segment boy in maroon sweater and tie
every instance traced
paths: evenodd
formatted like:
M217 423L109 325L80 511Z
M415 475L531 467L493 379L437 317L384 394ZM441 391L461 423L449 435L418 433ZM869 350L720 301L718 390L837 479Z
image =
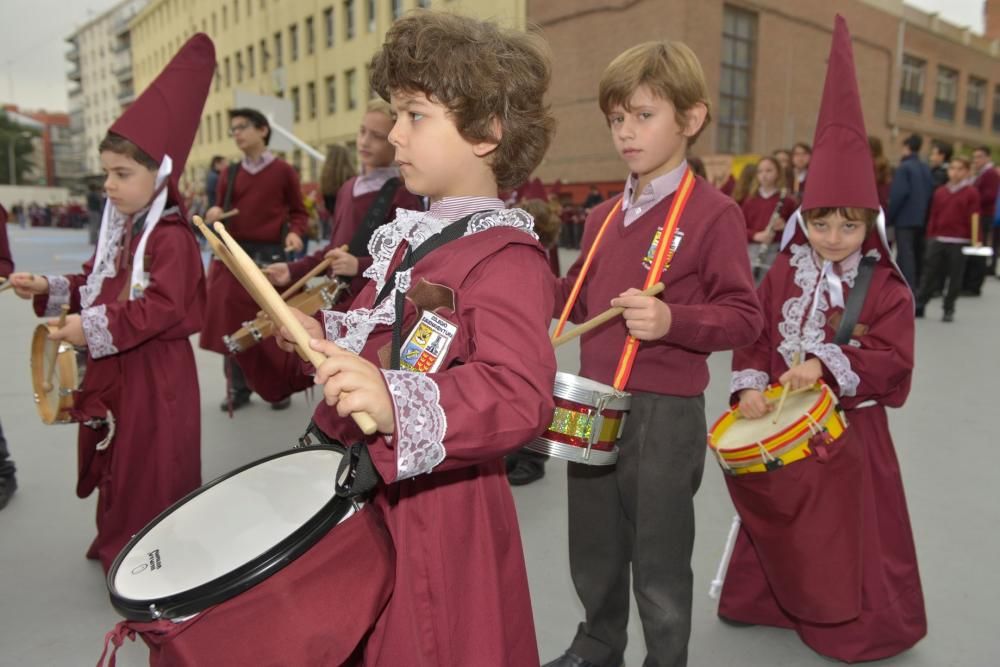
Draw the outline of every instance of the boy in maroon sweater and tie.
M970 178L971 164L965 157L954 157L948 167L949 182L936 190L933 197L927 235L930 242L926 251L925 268L917 296L916 317L923 317L926 304L931 298L935 285L941 284L947 275L948 285L945 292L943 322L953 322L955 305L961 290L962 279L966 264L962 249L972 241L972 217L979 214L980 203L978 193Z
M624 194L594 208L586 221L581 256L564 279L556 281L556 314L579 323L612 306L625 307L624 316L582 336L581 375L631 393L631 411L619 444L620 454L615 466L568 465L570 571L586 615L567 653L547 665L562 667L621 666L627 639L630 578L634 578L634 588L651 664L686 665L692 598L691 556L694 537L693 497L700 484L705 456L706 428L703 393L708 381L707 357L711 352L741 347L755 340L764 324L746 257L745 223L737 204L689 170L684 155L709 120L709 94L702 67L691 50L680 42L649 42L629 49L607 67L600 83L599 100L616 148L630 172ZM667 288L657 297L636 295L644 283L662 281Z

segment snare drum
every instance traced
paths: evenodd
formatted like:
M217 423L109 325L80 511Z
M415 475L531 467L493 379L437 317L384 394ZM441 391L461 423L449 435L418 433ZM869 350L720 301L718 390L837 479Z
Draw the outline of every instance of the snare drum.
M334 279L323 279L323 281L312 288L299 293L288 299L288 305L296 308L307 315L312 315L322 309L330 309L337 303L347 284ZM242 327L232 334L223 336L223 341L230 353L235 354L245 351L275 333L273 323L265 313L251 321L244 322Z
M38 412L44 424L71 423L75 422L70 413L74 406L73 392L80 388L86 365L86 355L65 341L55 341L48 339L51 329L47 324L37 325L32 338L31 349L31 372L34 401Z
M594 465L613 465L618 457L617 442L621 435L630 406L631 398L628 393L616 391L613 387L585 378L557 371L554 388L555 408L552 421L546 432L527 445L528 449L572 462Z
M708 445L726 473L735 475L768 472L822 452L839 438L847 427L847 421L832 390L821 382L808 390L788 395L777 423L773 423L773 413L757 419L744 419L736 406L723 414L710 430L708 437ZM772 385L765 392L765 398L772 404L779 400L783 388L779 385Z

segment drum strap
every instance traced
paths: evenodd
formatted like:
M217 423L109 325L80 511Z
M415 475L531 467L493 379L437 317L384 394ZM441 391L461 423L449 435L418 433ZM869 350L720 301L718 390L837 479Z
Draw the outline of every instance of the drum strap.
M231 209L234 186L237 175L241 165L240 162L233 162L228 165L227 181L222 208L224 212Z
M368 256L368 244L375 230L387 222L386 217L392 202L401 184L401 180L396 176L386 181L378 192L377 196L368 210L361 224L349 242L348 251L352 256Z
M875 257L867 256L861 259L854 286L847 298L841 321L833 341L836 345L843 345L848 343L852 336L854 328L858 321L871 281L877 261Z

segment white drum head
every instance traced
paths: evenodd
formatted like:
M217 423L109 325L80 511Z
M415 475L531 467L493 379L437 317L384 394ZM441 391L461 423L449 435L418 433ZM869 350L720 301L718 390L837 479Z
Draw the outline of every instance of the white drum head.
M772 423L774 416L773 412L757 419L737 418L718 439L717 449L722 450L737 449L760 442L790 427L802 418L816 402L819 395L819 391L810 391L797 394L788 394L777 423Z

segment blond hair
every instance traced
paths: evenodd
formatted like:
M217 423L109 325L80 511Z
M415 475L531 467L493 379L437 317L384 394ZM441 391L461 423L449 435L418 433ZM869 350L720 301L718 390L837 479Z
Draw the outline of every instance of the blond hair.
M693 51L682 42L664 40L647 42L635 46L618 55L605 69L599 85L599 106L606 116L617 106L629 111L629 101L638 88L645 85L656 95L674 105L677 125L684 129L688 124L688 113L698 104L703 104L707 112L702 126L688 140L688 145L692 145L711 120L711 107L708 88L702 66Z
M386 101L380 98L374 98L368 102L364 113L381 113L387 116L391 119L395 120L395 117L392 111L390 104Z

